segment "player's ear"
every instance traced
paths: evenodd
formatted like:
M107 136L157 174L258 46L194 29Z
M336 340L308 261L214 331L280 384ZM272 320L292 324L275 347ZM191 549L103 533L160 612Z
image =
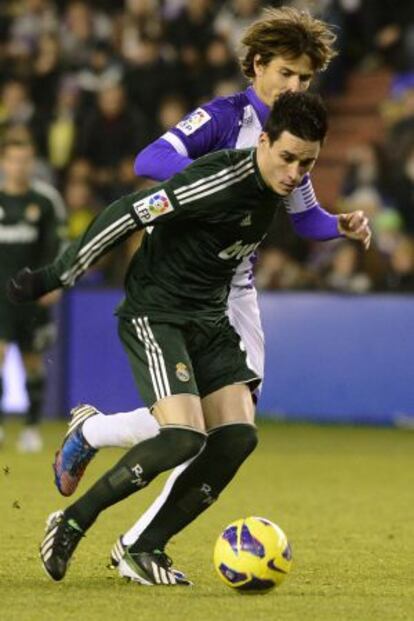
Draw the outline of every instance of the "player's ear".
M260 77L262 75L264 68L262 58L260 54L255 54L253 60L253 64L254 72L256 77Z
M270 141L268 133L264 131L263 130L260 134L259 139L259 144L264 145L269 145L270 143Z

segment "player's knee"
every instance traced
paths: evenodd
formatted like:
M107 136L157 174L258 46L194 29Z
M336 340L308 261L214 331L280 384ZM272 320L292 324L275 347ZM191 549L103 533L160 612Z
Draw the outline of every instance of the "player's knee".
M237 423L220 427L214 430L209 437L208 442L218 459L228 460L232 462L236 462L240 464L251 454L256 447L258 442L257 433L256 429L253 425L245 423Z
M185 428L175 427L162 427L160 431L160 439L167 452L174 456L174 465L179 464L197 455L203 448L206 442L206 434L200 431Z

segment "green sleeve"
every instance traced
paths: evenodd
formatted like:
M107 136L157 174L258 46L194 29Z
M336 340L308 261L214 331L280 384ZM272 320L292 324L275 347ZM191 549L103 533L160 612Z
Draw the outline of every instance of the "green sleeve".
M114 247L122 242L136 230L143 227L134 214L132 204L141 197L142 192L137 192L116 201L103 210L91 223L83 235L73 241L55 261L41 270L46 286L49 291L57 288L73 286L78 279L97 261Z

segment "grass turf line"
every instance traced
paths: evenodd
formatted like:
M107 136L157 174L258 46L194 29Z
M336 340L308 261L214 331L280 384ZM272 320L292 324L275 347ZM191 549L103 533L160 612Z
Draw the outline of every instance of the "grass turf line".
M162 479L103 514L80 545L64 582L54 584L45 576L38 558L38 548L47 514L70 503L58 495L52 483L51 461L64 430L62 423L45 423L46 450L40 455L27 456L16 453L14 446L18 426L14 421L6 424L7 438L5 447L0 451L0 621L65 621L70 619L136 621L220 620L347 621L406 621L414 619L414 583L413 578L414 538L413 503L414 477L414 433L405 430L295 425L261 423L259 447L218 502L173 542L168 549L177 567L183 569L196 584L195 588L141 587L123 581L105 567L112 543L146 507L162 484ZM262 515L277 522L287 533L293 547L295 567L281 588L263 596L243 596L231 591L216 577L211 559L214 542L221 529L234 519L250 515ZM100 451L80 485L80 493L119 457L120 451Z

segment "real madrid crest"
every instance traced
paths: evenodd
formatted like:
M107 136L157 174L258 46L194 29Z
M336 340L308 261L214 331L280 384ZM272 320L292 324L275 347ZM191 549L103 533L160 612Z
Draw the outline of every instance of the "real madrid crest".
M183 382L188 382L190 379L190 373L188 368L186 364L180 362L176 364L176 375L179 380Z
M26 207L25 212L25 216L28 221L33 223L38 221L40 217L41 213L41 209L40 209L39 205L35 204L36 203L31 203Z

